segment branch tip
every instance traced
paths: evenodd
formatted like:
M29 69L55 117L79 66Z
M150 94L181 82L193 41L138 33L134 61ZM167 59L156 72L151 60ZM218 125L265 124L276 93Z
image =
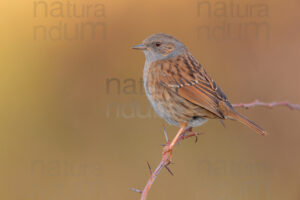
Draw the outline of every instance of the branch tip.
M289 101L275 102L268 103L262 102L258 100L254 100L253 102L246 104L242 103L238 104L233 104L233 107L239 107L247 109L258 106L270 108L270 109L274 107L280 106L284 106L290 108L292 110L296 110L300 111L300 105L298 104L291 104Z

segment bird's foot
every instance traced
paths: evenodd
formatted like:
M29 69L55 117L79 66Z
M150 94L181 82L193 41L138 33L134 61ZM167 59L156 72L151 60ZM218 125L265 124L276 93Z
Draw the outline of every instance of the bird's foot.
M173 146L169 143L165 145L162 152L163 156L167 156L168 158L167 157L168 163L169 165L172 161L172 156Z
M204 133L193 132L193 131L192 127L188 127L190 128L187 128L179 138L177 143L179 143L184 140L192 137L195 137L195 142L196 144L198 140L198 136Z
M186 133L181 136L180 141L184 140L191 137L195 137L195 142L196 144L198 140L198 136L204 133L192 132L192 131L191 129L189 134Z

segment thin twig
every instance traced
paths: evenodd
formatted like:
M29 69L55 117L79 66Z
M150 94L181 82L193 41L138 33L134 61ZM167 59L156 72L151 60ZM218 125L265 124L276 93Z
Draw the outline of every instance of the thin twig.
M166 168L171 175L174 175L168 166L171 162L170 161L171 157L170 159L171 154L165 153L167 154L162 154L162 158L159 164L155 170L155 171L151 173L150 177L143 191L142 190L141 200L146 200L147 195L150 189L156 178L160 172L163 168ZM192 133L188 135L185 135L186 133L191 131L190 129L186 129L185 131L179 139L177 143L176 144L185 139L195 136L195 137L199 135L198 133ZM168 139L166 131L163 132ZM148 163L148 167L150 166Z
M252 102L247 104L239 103L241 104L233 104L233 107L239 107L248 109L248 108L260 106L261 107L273 108L274 107L282 106L290 108L292 110L299 110L300 112L300 105L296 104L292 104L289 102L288 101L276 102L267 103L259 101L260 100L256 100Z
M161 161L153 173L151 174L149 179L144 189L141 194L141 200L145 200L150 189L158 174L160 173L161 169L163 169L166 165L167 164L169 159L170 159L169 156L171 155L167 154L163 154Z
M171 171L168 167L168 166L171 162L171 154L168 153L162 154L162 159L157 167L154 172L152 170L148 162L147 163L148 167L150 171L150 177L145 187L142 191L137 189L131 188L130 189L136 192L141 193L141 199L139 200L146 200L147 196L148 193L150 189L156 178L162 169L165 168L173 175ZM242 103L238 104L233 104L233 107L237 107L244 108L249 109L247 108L258 107L256 106L271 108L281 106L287 107L291 109L292 110L299 110L300 112L300 105L296 104L292 104L287 101L277 102L266 103L258 100L256 100L252 102L247 104ZM191 129L186 129L182 135L181 136L176 144L185 139L195 136L197 142L197 137L200 133L192 133L188 135L185 134L188 133L192 131ZM166 131L164 127L163 128L164 134L167 142L167 146L169 143L169 139Z

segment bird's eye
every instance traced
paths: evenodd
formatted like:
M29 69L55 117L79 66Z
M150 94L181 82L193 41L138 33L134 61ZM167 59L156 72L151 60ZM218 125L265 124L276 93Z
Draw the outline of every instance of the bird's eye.
M156 42L155 45L157 47L161 46L161 42Z

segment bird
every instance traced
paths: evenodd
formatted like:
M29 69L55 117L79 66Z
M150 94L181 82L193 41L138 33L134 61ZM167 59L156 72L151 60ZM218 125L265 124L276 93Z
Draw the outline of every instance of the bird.
M254 122L249 119L235 110L225 94L222 90L210 76L199 62L189 51L184 44L174 37L170 35L162 33L158 33L147 37L141 44L131 47L136 50L142 50L145 55L145 61L143 75L145 93L151 105L157 114L171 125L180 127L179 131L170 145L168 145L164 151L166 153L172 151L174 146L186 129L200 126L210 119L228 120L235 120L251 128L260 135L265 135L268 133Z

